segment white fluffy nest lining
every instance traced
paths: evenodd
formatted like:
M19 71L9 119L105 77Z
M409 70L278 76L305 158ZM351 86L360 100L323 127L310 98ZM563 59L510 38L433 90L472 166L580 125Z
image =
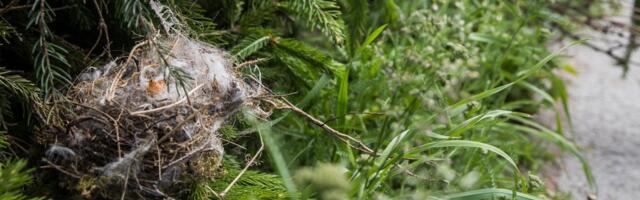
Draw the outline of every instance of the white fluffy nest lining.
M69 186L79 190L87 197L120 198L113 195L125 193L129 198L161 198L174 197L184 192L184 184L203 179L211 178L219 167L224 151L217 131L229 116L243 106L248 107L258 113L262 113L255 99L263 93L258 82L246 81L234 69L226 53L212 46L177 34L170 37L147 41L137 44L128 57L115 60L100 68L83 73L68 95L69 105L72 109L63 116L67 123L64 131L59 131L48 142L47 158L43 161L57 168L69 182Z

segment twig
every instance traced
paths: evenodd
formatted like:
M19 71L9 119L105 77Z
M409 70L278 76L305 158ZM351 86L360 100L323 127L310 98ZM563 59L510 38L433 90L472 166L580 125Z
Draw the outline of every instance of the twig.
M156 142L157 144L161 144L162 143L166 140L172 135L176 133L181 127L189 121L193 120L200 112L208 108L208 105L206 105L204 106L190 115L177 125L168 133L166 134L158 140Z
M207 148L205 148L205 145L203 145L197 149L192 151L181 157L162 167L162 169L166 169L171 167L177 164L181 163L194 156L197 154L208 151L216 150L215 149L211 147Z
M223 139L225 138L219 138L223 141L226 142L235 146L244 150L246 150L246 148L242 146L241 145L229 140Z
M157 142L156 144L156 148L158 160L158 180L162 180L162 159L160 149L158 146Z
M262 100L271 104L275 107L279 109L289 109L301 115L313 123L347 144L352 147L370 155L375 155L375 152L363 143L360 141L350 136L340 132L325 124L321 121L302 110L294 105L285 98L281 97L277 99L273 99L277 101L277 102L266 99ZM265 90L273 95L275 95L273 91L270 90L266 87L258 80L257 81L255 77L251 76L250 77ZM353 145L348 141L354 142L360 146L358 147Z
M287 108L304 117L314 124L320 127L329 133L344 141L349 145L365 153L370 154L374 154L374 151L372 150L362 142L346 134L340 132L327 125L322 121L317 119L299 108L294 105L290 102L284 98L279 99L286 105L282 108ZM349 141L356 143L359 146L353 146Z
M81 178L81 176L70 172L63 169L59 166L54 164L48 160L44 158L42 158L42 161L46 162L50 166L61 172L74 178L79 179Z
M242 176L255 161L260 155L264 148L264 143L261 135L259 135L260 139L260 143L261 145L257 152L245 166L241 171L233 180L219 195L221 198L222 200L226 194L235 184Z
M121 196L121 200L124 200L125 198L128 184L128 180L130 175L131 166L130 164L128 168L127 166L127 173L124 181L123 191Z
M136 51L139 48L144 45L148 43L148 41L143 41L143 42L136 44L132 49L125 62L122 66L123 66L118 72L109 88L105 91L105 98L107 101L111 101L115 92L115 88L117 84L120 80L122 75L133 57L133 55Z
M236 69L238 69L242 68L246 66L254 65L268 60L267 58L260 58L258 59L252 60L241 63L235 66Z
M105 116L114 123L115 127L114 128L120 127L124 129L125 129L125 127L118 123L118 121L114 118L106 113L94 107L80 103L75 102L71 101L68 101L71 103L75 105L76 105L91 109Z
M33 6L31 5L19 5L13 6L12 4L18 1L13 1L7 5L8 6L4 8L0 8L0 15L10 11L16 10L29 8Z
M116 135L116 141L118 154L119 158L122 158L122 153L120 141L120 134L119 129L120 128L116 127L116 131L115 129ZM119 113L118 118L116 122L115 123L120 120L120 118L122 115L124 111L125 110L121 110L120 115ZM114 124L114 126L118 126L116 125L118 124Z
M208 185L204 185L206 186L206 190L207 189L212 193L219 199L223 199L223 197L221 196L209 186Z
M99 35L94 44L87 54L87 58L88 57L97 45L101 38L104 32L106 43L105 51L110 59L111 58L112 58L110 46L111 43L108 30L106 23L102 14L101 8L97 1L93 0L93 2L96 8L98 14L99 20Z
M187 101L188 97L185 97L178 101L168 105L152 109L139 111L133 112L129 114L134 115L142 115L148 113L154 112L170 108L178 105L186 101ZM190 95L194 93L203 86L204 86L204 84L200 84L189 92L188 94Z

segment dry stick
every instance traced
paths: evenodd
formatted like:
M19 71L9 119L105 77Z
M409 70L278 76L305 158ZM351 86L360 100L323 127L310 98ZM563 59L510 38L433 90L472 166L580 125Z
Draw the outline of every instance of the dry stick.
M253 60L252 60L241 63L235 66L236 69L238 69L242 68L246 66L255 65L257 64L268 60L267 58L261 58Z
M117 145L118 155L121 160L122 157L122 153L120 141L120 134L119 129L117 126L115 131L116 133L116 141ZM121 110L117 120L119 121L124 111L125 110Z
M280 102L278 103L264 99L266 101L272 104L273 106L281 108L287 108L304 117L327 132L334 135L336 137L350 146L363 152L370 155L375 155L375 152L363 143L360 141L350 136L340 132L327 125L323 122L312 116L294 105L285 98L281 96L280 98ZM276 95L266 87L263 86L262 83L252 76L249 77L256 81L259 85L264 87L267 92L272 93L270 94ZM353 146L349 141L357 143L360 147ZM284 107L279 104L285 104Z
M188 97L188 95L187 96L187 97L183 98L180 100L171 104L164 106L152 109L147 110L137 111L130 113L132 115L142 115L148 113L154 112L166 109L177 106L185 101L187 101ZM200 84L189 92L189 93L187 94L192 95L194 93L203 86L204 86L204 84Z
M106 51L109 58L113 58L110 52L110 43L111 43L107 26L103 17L101 9L97 1L93 0L93 2L96 8L98 14L99 20L99 35L94 44L87 54L87 58L88 57L90 53L94 50L101 38L103 33L104 33L106 42Z
M102 32L101 28L99 32L98 34L99 34L96 39L96 40L88 52L86 53L85 58L86 60L90 56L93 51L97 46L99 42L102 37L103 32Z
M226 142L235 146L244 150L248 150L247 149L239 144L236 143L229 140L223 139L225 138L219 138L224 142Z
M105 116L111 120L114 124L115 128L121 127L121 128L125 129L125 127L118 123L117 120L106 113L94 107L80 103L75 102L71 101L68 101L71 103L75 105L76 105L91 109Z
M15 10L31 8L34 5L18 5L20 6L16 6L1 8L0 10L0 14L3 14L7 12Z
M54 164L48 160L44 158L42 158L42 161L46 162L50 166L61 172L70 176L74 178L78 179L82 178L79 175L72 173L63 169L59 166Z
M156 148L158 160L158 180L162 180L162 159L161 155L160 148ZM157 144L156 145L157 147Z
M187 153L188 154L183 156L179 158L178 158L166 165L161 168L166 169L171 167L177 164L184 162L188 159L196 155L197 154L204 152L216 150L212 147L207 148L206 149L204 145L196 149L191 151Z
M130 174L131 168L130 170L131 166L130 164L129 167L127 169L127 173L125 179L124 185L123 188L123 192L121 196L121 200L124 200L125 198L128 182L128 181Z
M116 139L117 147L119 158L122 158L122 154L120 140L120 134L119 130L121 125L118 122L119 119L122 114L122 110L118 118L118 120L115 119L106 113L94 107L87 105L71 101L70 102L70 103L94 110L95 111L105 116L113 122L113 125L115 129L116 135ZM123 129L125 128L123 127L122 127Z
M248 169L255 161L260 155L264 148L264 143L261 135L259 134L261 145L257 152L256 153L241 171L234 179L219 195L221 198L222 200L226 194L235 184Z
M399 168L401 170L408 175L422 180L429 181L436 181L436 179L435 179L424 177L421 176L416 174L410 170L405 168L398 164L395 164L395 166Z
M210 106L206 105L204 106L190 115L181 122L174 127L170 132L166 134L162 137L156 141L156 144L159 144L163 142L168 139L169 139L170 136L174 134L185 124L193 119L202 111L208 108Z
M207 185L205 185L206 189L210 190L210 192L214 194L217 198L218 199L223 199L223 197L221 196L215 191L210 187Z
M122 75L133 57L133 55L137 49L144 45L148 43L148 41L143 41L143 42L136 44L132 49L125 62L122 66L123 66L118 72L115 77L111 85L105 92L105 97L107 101L111 101L115 92L115 89L117 84L120 80Z
M323 121L319 120L297 107L284 98L282 96L281 100L289 109L302 116L306 118L314 124L320 127L329 133L335 136L344 141L349 145L365 153L370 154L374 154L374 151L372 150L362 142L346 134L340 132L327 125ZM347 141L352 141L359 145L357 148Z

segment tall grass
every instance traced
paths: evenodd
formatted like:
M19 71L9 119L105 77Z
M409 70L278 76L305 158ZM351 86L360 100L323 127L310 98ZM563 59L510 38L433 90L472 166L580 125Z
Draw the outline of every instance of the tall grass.
M551 157L544 148L550 142L570 151L584 161L586 175L592 180L588 166L576 146L562 136L561 128L557 131L547 129L533 121L530 114L557 103L566 104L566 96L554 91L564 87L550 71L556 66L553 60L559 54L546 51L544 44L553 35L543 14L548 5L540 2L462 1L388 1L372 7L367 16L370 20L364 39L357 48L333 49L332 45L306 37L309 33L298 33L300 39L328 47L322 50L344 64L341 73L325 72L307 79L313 84L293 83L279 87L280 81L270 81L277 91L296 94L287 97L300 107L342 132L358 138L373 148L377 155L372 156L351 148L340 141L326 135L323 131L299 116L285 112L276 113L275 117L285 116L270 128L274 140L266 145L277 145L280 150L279 155L270 150L273 166L280 172L283 165L278 157L283 157L287 171L295 171L303 167L331 163L342 169L351 185L348 196L355 199L388 198L420 198L430 196L448 198L482 199L492 195L502 196L505 190L482 188L500 188L543 196L546 189L531 186L529 174L539 174L541 168ZM312 185L298 189L305 196L323 197L322 190L316 190ZM474 190L478 198L455 193ZM266 67L261 69L267 81L272 68ZM532 196L509 193L520 199L536 199ZM347 27L352 28L355 23L347 20ZM333 77L328 84L325 77ZM536 95L544 98L535 100Z

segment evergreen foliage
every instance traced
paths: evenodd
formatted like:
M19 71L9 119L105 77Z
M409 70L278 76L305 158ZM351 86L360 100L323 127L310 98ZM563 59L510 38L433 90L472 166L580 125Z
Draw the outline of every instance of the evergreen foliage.
M27 162L23 160L15 160L7 159L4 155L0 155L0 176L0 199L7 200L26 200L28 199L33 200L44 199L42 198L29 198L22 190L25 186L31 183L31 177L29 174L34 170L27 170ZM0 131L0 150L4 150L9 144L6 140L6 131Z
M28 29L32 27L36 28L40 35L35 42L33 46L32 53L36 75L39 87L43 89L46 95L50 89L53 89L55 84L71 84L71 79L67 69L69 65L65 57L68 52L64 48L48 41L54 37L47 23L52 19L54 14L46 0L37 0L33 2L31 10L29 12L29 21L26 27Z
M11 94L13 95L23 102L23 106L27 107L31 105L36 105L41 103L40 93L40 89L34 84L30 81L13 72L10 71L0 66L0 93L5 94ZM10 106L11 105L9 96L3 94L0 98L0 130L8 130L7 126L7 122L6 118L9 118L13 116L12 110Z
M299 17L301 22L305 22L306 26L315 27L328 37L332 38L335 43L339 44L343 42L344 38L343 29L344 31L344 23L341 19L342 14L336 2L325 0L295 0L291 1L288 1L281 4L283 8Z
M28 174L33 170L25 170L27 165L26 161L18 160L16 161L8 161L0 164L0 180L2 183L0 186L0 199L7 200L11 200L44 199L42 198L30 198L19 190L31 182L31 178Z

